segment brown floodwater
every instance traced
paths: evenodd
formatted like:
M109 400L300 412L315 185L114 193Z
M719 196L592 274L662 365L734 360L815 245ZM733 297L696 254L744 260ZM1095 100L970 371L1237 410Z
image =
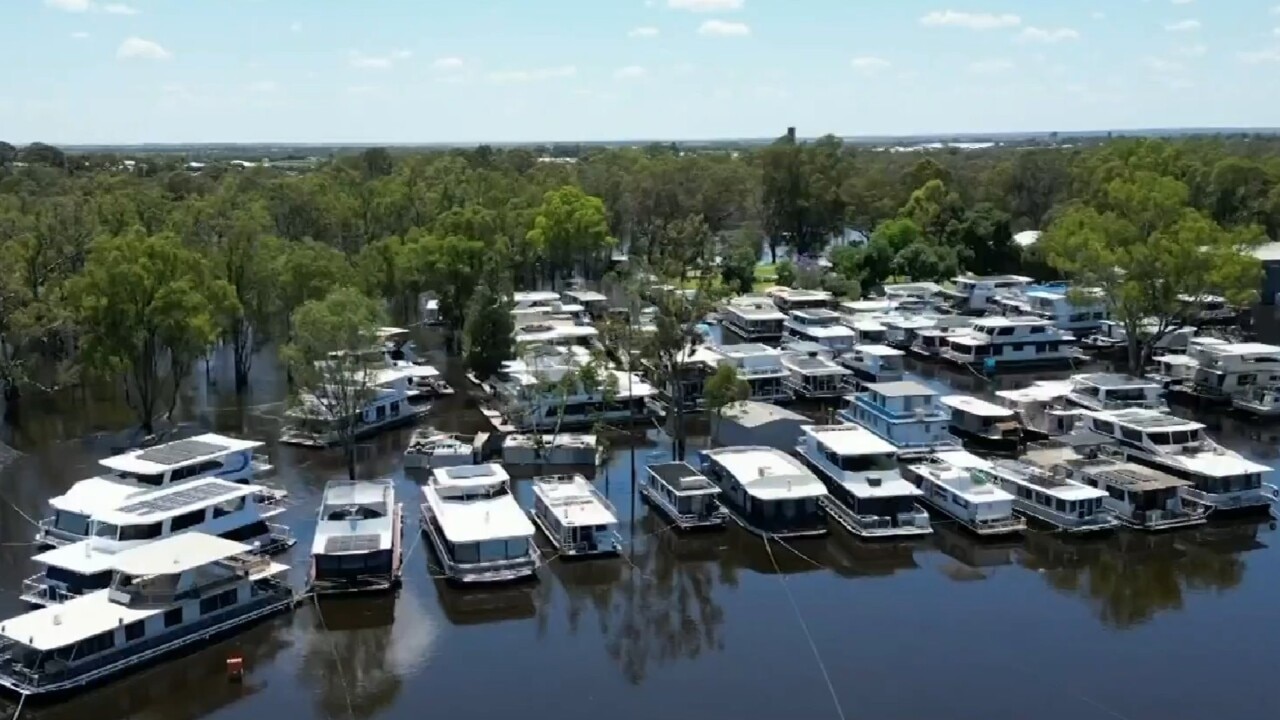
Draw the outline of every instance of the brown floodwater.
M228 641L51 707L23 709L23 714L58 720L192 720L210 718L551 718L789 720L833 718L898 719L1180 720L1262 717L1272 710L1280 624L1276 619L1280 563L1274 524L1267 521L1234 522L1158 536L1126 533L1095 541L1070 541L1037 532L1010 543L980 542L944 523L928 541L869 545L837 532L822 540L769 545L738 530L678 537L633 498L629 445L620 440L598 484L618 507L627 549L620 559L579 563L551 562L534 584L490 592L457 590L434 578L433 559L419 541L410 539L404 587L394 596L313 603ZM94 472L94 462L123 441L106 430L127 425L130 415L114 404L30 397L17 428L6 428L0 438L25 454L0 471L0 613L20 613L17 588L32 573L29 517L41 517L46 499ZM214 366L215 385L205 383L202 367L181 407L185 429L206 428L265 440L292 499L287 521L301 540L290 558L301 583L317 501L326 481L346 473L336 454L274 446L285 393L281 370L264 356L246 397L235 398L225 364ZM361 474L393 476L411 517L416 514L417 480L399 467L408 432L391 433L361 447ZM1202 418L1222 442L1262 462L1273 463L1280 431L1229 417ZM474 432L483 422L465 396L466 384L452 372L461 393L438 407L428 422L445 429ZM990 389L984 380L937 368L912 368L931 383L978 394ZM232 653L244 655L248 672L243 684L228 683L223 662ZM634 443L637 466L665 448L653 437ZM517 493L527 500L528 483L517 481ZM1001 386L1030 380L999 378Z

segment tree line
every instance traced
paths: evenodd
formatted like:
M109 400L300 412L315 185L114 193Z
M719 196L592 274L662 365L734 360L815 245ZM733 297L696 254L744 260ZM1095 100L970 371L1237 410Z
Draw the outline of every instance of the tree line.
M563 288L573 278L641 291L655 284L702 288L706 296L753 289L758 257L781 260L777 275L855 297L893 278L942 281L959 272L1018 272L1042 278L1067 278L1101 288L1133 335L1146 319L1172 322L1175 299L1213 292L1244 303L1257 291L1259 270L1246 251L1280 231L1280 140L1262 136L1116 140L1077 146L900 152L849 145L832 136L804 143L789 135L755 150L697 151L670 144L621 149L586 148L571 162L551 162L526 149L478 148L394 154L380 147L329 159L310 172L210 163L194 173L176 156L76 155L42 143L20 149L0 142L0 385L11 409L29 387L58 388L100 379L117 383L144 427L172 409L177 385L216 343L230 346L237 389L246 387L256 352L272 341L283 346L297 341L299 310L341 291L355 291L377 303L382 318L413 321L421 292L435 293L452 347L485 375L512 353L503 302L514 289ZM697 341L687 324L700 315L685 303L659 301L660 337L671 343ZM1046 230L1041 242L1022 248L1012 237L1025 229ZM829 249L829 268L808 261ZM659 365L676 356L650 349ZM627 256L625 280L613 257Z

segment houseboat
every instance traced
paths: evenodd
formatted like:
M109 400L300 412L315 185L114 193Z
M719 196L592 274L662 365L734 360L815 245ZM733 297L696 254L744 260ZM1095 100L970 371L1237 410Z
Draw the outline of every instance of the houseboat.
M681 462L667 462L649 465L645 474L640 477L639 488L642 495L680 530L719 528L724 526L729 516L718 500L721 490L704 475L687 463Z
M1128 352L1128 334L1123 322L1105 320L1100 322L1098 330L1093 334L1085 336L1080 345L1092 354L1104 357L1122 355ZM1195 326L1180 326L1166 329L1151 347L1154 351L1163 353L1178 352L1185 350L1198 331ZM1150 337L1162 331L1160 324L1157 320L1147 320L1140 324L1139 335L1145 337Z
M1195 371L1199 363L1195 358L1185 354L1168 354L1153 357L1154 370L1145 374L1146 378L1158 384L1167 391L1183 387L1188 387L1194 384Z
M800 289L781 287L771 288L768 293L779 310L786 313L790 313L800 310L828 309L833 303L835 297L828 291Z
M853 328L842 323L842 315L834 311L826 309L793 310L784 324L783 341L800 341L816 343L822 345L835 354L846 352L853 348L857 334Z
M783 367L788 371L789 375L784 382L790 394L798 398L813 399L838 398L847 393L851 382L852 372L828 358L820 355L804 355L797 353L784 351L781 360Z
M33 559L44 570L22 583L22 599L29 604L39 606L55 604L107 587L112 577L112 565L116 557L132 548L182 533L203 533L250 544L265 554L280 553L293 546L294 540L287 527L267 522L285 511L278 497L262 495L265 488L206 477L181 484L133 495L120 506L92 511L89 522L93 533L88 538L38 554Z
M518 348L536 345L564 348L577 348L594 349L599 347L599 330L593 326L582 322L576 319L560 316L533 316L516 325L514 333L514 342Z
M1114 411L1084 411L1082 420L1085 429L1111 439L1119 456L1125 460L1148 466L1188 482L1182 493L1189 500L1206 505L1217 515L1234 514L1267 513L1272 503L1280 499L1280 493L1274 485L1263 482L1263 476L1272 471L1270 467L1248 460L1236 452L1223 447L1208 437L1202 423L1182 419L1153 410L1131 409Z
M1104 506L1109 493L1068 478L1063 468L1059 466L1050 471L1029 463L1012 460L996 460L987 467L975 469L977 473L1014 496L1014 510L1023 516L1068 534L1088 534L1113 530L1120 524L1112 512Z
M415 373L403 367L357 371L345 386L329 388L318 394L303 394L296 406L287 411L285 424L280 439L281 443L306 447L327 448L342 442L344 424L349 423L351 435L356 439L363 439L391 429L414 423L428 408L412 406L409 380ZM358 405L359 409L348 415L349 409Z
M866 538L896 538L926 535L933 532L928 514L918 503L922 496L921 490L903 479L899 468L896 448L859 425L829 425L825 426L804 426L796 452L817 474L830 492L822 501L829 516L854 535Z
M778 449L760 446L740 446L701 451L700 458L703 473L722 491L719 500L732 518L748 531L767 537L807 537L826 535L828 530L823 500L828 497L826 486L799 461Z
M837 413L841 421L860 425L893 445L904 458L916 457L945 450L960 449L960 443L948 432L949 415L937 402L938 394L921 383L913 381L867 384L864 391L847 397L845 406Z
M565 298L583 307L586 313L593 318L602 318L607 314L609 300L607 296L599 292L583 289L568 290L563 294Z
M419 428L414 431L404 454L404 468L409 469L430 469L474 464L480 462L483 447L489 436L489 433L480 433L473 436L441 432L433 428Z
M98 464L108 471L101 475L76 482L67 492L49 500L55 515L41 521L35 539L38 546L53 547L78 542L90 536L90 518L93 512L118 507L131 496L211 477L235 483L247 484L272 472L273 468L265 456L255 453L264 443L213 434L203 434L191 438L130 451L99 460ZM265 503L278 502L286 495L283 491L263 487L261 500Z
M830 360L836 359L837 355L824 345L812 342L791 340L782 342L781 348L782 352L796 355L820 357Z
M687 348L679 357L675 368L677 376L655 387L655 394L648 402L653 414L664 416L671 412L686 413L702 411L705 407L704 394L706 383L717 367L721 358L709 345L701 344L696 347ZM651 360L641 360L645 377L655 384L665 379L669 369L655 367Z
M974 320L973 318L965 318L965 323L961 325L932 325L913 330L910 335L913 339L907 350L911 354L921 359L928 360L937 360L942 359L943 353L950 349L950 341L954 338L971 338L970 328Z
M729 365L735 368L740 379L746 382L750 389L749 400L762 402L777 402L791 399L791 392L786 383L792 373L782 363L783 352L761 344L745 343L741 344L714 346L705 349L717 358L713 361L718 365Z
M311 589L318 594L330 594L384 591L398 587L402 576L403 506L396 502L394 484L390 478L373 481L331 481L324 490L311 552Z
M1090 433L1082 433L1080 438L1069 436L1039 444L1029 450L1025 457L1028 461L1048 471L1106 493L1102 504L1123 526L1146 531L1162 531L1202 524L1207 521L1210 510L1209 506L1185 499L1183 492L1191 483L1155 469L1100 454L1098 442L1107 442L1106 438Z
M905 353L887 345L858 345L850 352L838 357L838 362L852 372L851 388L859 392L868 384L889 383L903 380L905 372Z
M598 444L597 435L564 433L554 435L516 434L508 435L502 442L502 463L510 465L564 465L597 466L603 462L604 448Z
M967 395L953 395L941 398L941 403L950 409L949 432L970 450L1007 455L1016 455L1024 444L1022 428L1015 411Z
M985 317L974 321L966 332L948 337L946 348L940 352L942 358L964 366L981 365L986 368L1001 369L1012 367L1062 365L1070 364L1076 357L1074 336L1055 327L1050 321L1032 317Z
M940 293L956 313L980 315L995 307L995 298L1010 291L1024 291L1034 283L1033 278L1016 275L1004 275L978 276L969 274L953 278L952 287L940 287Z
M1230 305L1224 297L1212 295L1193 296L1181 295L1179 299L1183 306L1179 316L1186 323L1199 326L1205 326L1236 325L1241 315L1241 310Z
M25 699L52 699L106 683L164 658L237 633L254 622L292 609L297 599L284 576L289 568L254 553L249 545L199 533L185 533L123 551L114 557L111 585L55 606L37 609L0 622L0 688Z
M1014 412L1021 426L1024 439L1029 442L1040 441L1072 432L1080 415L1080 410L1066 408L1065 397L1071 390L1071 383L1064 381L1038 381L1025 388L995 392L1000 404Z
M1014 496L991 481L987 476L973 471L986 463L962 450L929 456L925 461L907 466L903 472L904 477L923 493L920 500L935 511L955 521L970 532L984 538L1015 535L1026 530L1026 521L1014 513ZM953 464L947 459L956 460L957 464Z
M422 526L448 579L467 584L508 582L532 577L541 563L541 555L534 540L535 528L512 494L508 473L498 463L435 469L430 481L423 487Z
M888 328L880 319L869 317L859 317L861 318L846 319L845 324L852 330L854 335L853 339L855 345L880 345L886 343L888 338Z
M1108 373L1090 373L1071 376L1069 380L1071 390L1066 396L1066 400L1073 405L1089 410L1114 410L1130 408L1140 408L1156 410L1167 410L1167 405L1164 400L1164 387L1158 382L1122 374Z
M1233 408L1245 414L1266 419L1280 417L1280 385L1276 384L1254 385L1245 393L1231 397Z
M529 512L535 524L551 542L561 557L583 557L619 554L622 542L617 531L618 517L613 505L581 474L536 477L533 481L534 508Z
M553 304L561 301L561 296L558 292L550 291L519 291L512 294L511 313L518 325L521 318L542 314L549 314Z
M1280 382L1280 347L1261 343L1225 343L1219 344L1198 345L1193 353L1198 361L1193 378L1193 391L1204 399L1228 403L1232 397L1246 394L1253 386L1269 386Z
M639 375L609 368L597 372L601 382L590 387L583 384L579 371L596 361L586 349L542 346L526 352L523 358L504 363L503 369L491 382L495 391L494 406L486 414L501 432L531 432L565 430L592 426L598 422L625 424L644 421L653 416L649 400L655 395L654 388ZM567 385L559 387L568 375Z
M1024 292L1016 292L996 297L994 302L1001 314L1008 316L1033 316L1049 321L1053 326L1081 337L1094 333L1100 328L1102 322L1109 318L1109 311L1100 291L1078 290L1075 298L1066 284L1033 285Z
M721 314L721 324L743 339L749 342L778 342L782 336L787 316L769 298L761 296L743 296L729 301Z

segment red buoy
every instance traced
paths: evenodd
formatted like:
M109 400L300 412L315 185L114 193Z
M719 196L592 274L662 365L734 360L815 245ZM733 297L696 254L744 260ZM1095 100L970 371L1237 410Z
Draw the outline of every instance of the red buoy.
M226 663L226 667L229 681L239 681L243 678L244 664L242 656L238 655L232 655L227 658Z

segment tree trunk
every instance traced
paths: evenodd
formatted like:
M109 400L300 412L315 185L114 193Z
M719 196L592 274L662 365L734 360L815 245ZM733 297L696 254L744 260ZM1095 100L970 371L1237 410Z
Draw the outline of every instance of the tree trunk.
M1130 373L1136 376L1141 375L1141 358L1142 354L1141 350L1142 344L1136 332L1129 335L1128 339L1128 364Z

